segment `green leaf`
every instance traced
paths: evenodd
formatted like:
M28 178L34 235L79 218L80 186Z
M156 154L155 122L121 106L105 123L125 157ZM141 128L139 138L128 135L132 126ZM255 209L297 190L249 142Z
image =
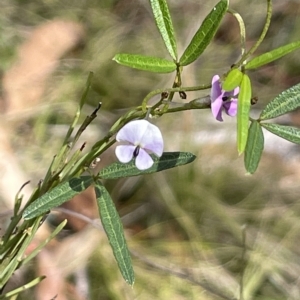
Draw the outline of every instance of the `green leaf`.
M33 239L34 236L40 226L40 223L43 217L39 217L35 221L31 223L30 229L25 234L23 225L22 223L23 230L20 232L16 232L16 235L10 239L10 241L4 245L1 245L1 251L3 247L7 247L10 243L9 252L4 254L4 260L1 256L0 273L0 289L2 289L13 275L15 271L20 265L20 261L24 255L25 252L28 248ZM1 295L0 299L4 299Z
M29 282L28 282L20 287L17 288L13 290L8 292L0 297L0 299L17 299L18 295L17 297L13 297L15 296L19 294L20 294L26 290L30 289L38 284L47 277L45 276L39 276L33 280Z
M80 100L79 108L79 112L80 112L83 106L87 101L87 97L90 89L91 88L91 84L93 77L93 72L89 72L89 74L86 84L85 89Z
M244 162L246 170L251 174L253 174L256 170L260 161L264 146L264 137L262 129L259 123L255 119L251 124L249 129L247 142L245 150Z
M122 65L141 70L158 73L168 73L172 72L176 70L176 64L172 61L160 58L140 55L130 54L120 53L122 54L118 54L112 59L114 60L118 63Z
M177 48L174 30L171 17L169 11L168 6L165 0L150 0L150 2L154 16L156 24L159 30L167 49L172 57L176 62L177 58Z
M298 144L300 144L300 129L295 127L282 125L270 123L261 123L262 126L269 131L274 134L293 143Z
M238 69L233 69L231 70L230 70L224 81L222 85L222 89L226 91L231 91L235 89L236 87L240 86L243 77L243 73Z
M267 64L278 59L291 52L299 48L300 48L300 41L296 41L298 42L293 42L291 43L275 49L271 51L258 56L249 61L245 66L245 69L254 69Z
M248 135L249 117L251 102L251 83L249 78L245 73L242 79L239 93L238 97L238 101L237 124L237 139L238 151L241 155L244 151L246 146Z
M31 260L47 245L54 237L58 235L65 226L67 224L67 220L65 218L65 220L61 222L45 240L44 240L35 248L21 261L20 266L23 265L25 265Z
M226 13L228 6L228 0L221 0L212 10L206 17L202 23L200 27L192 39L190 43L184 52L180 59L180 66L184 66L188 65L197 59L203 52L209 44L214 36L225 13Z
M99 212L99 213L104 230L107 236L117 262L121 273L123 277L128 284L132 286L134 283L134 272L132 266L130 254L128 249L123 230L123 227L120 218L113 202L109 194L106 189L101 182L97 181L95 186L95 190Z
M82 176L78 178L73 178L66 182L58 185L54 188L42 196L32 203L24 210L23 215L23 219L30 219L43 214L55 207L57 207L63 203L69 200L89 187L93 182L93 178L90 176Z
M144 174L148 174L160 171L178 166L187 164L195 160L196 156L188 152L164 152L162 156L159 158L154 155L151 155L154 161L154 163L152 167L146 170L142 171L136 168L134 160L126 164L116 162L101 170L98 175L104 179L114 179L118 178L135 176Z
M13 290L8 292L0 297L0 299L16 299L18 298L18 294L20 294L23 292L32 288L38 284L47 277L45 276L39 276L33 280L29 282L28 282L20 287L17 288Z
M294 110L299 107L300 107L300 84L298 84L286 90L281 93L270 102L268 104L261 113L260 118L260 120L265 120L274 118L282 115Z

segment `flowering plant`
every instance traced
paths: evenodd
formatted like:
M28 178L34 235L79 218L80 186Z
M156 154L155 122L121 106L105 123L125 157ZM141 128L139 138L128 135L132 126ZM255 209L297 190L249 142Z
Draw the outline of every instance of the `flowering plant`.
M97 116L101 104L84 121L76 133L72 135L77 124L91 84L92 74L88 78L86 88L75 117L64 140L60 151L54 158L45 177L25 204L21 205L22 197L17 194L14 213L4 235L1 240L0 260L3 265L3 271L0 275L0 289L3 289L14 271L29 261L40 251L39 246L27 257L22 256L49 211L90 187L93 186L97 199L100 217L122 275L128 284L133 285L135 279L132 265L121 222L111 197L104 185L103 180L148 174L190 163L197 158L190 152L163 152L164 146L162 133L157 126L149 122L149 116L158 117L176 112L194 109L210 109L215 119L223 121L222 114L223 110L230 116L236 116L237 130L237 147L239 154L243 154L246 171L251 174L256 171L264 148L263 128L280 137L295 143L300 143L300 129L266 122L300 107L300 83L281 93L264 108L257 119L250 117L252 94L252 86L248 71L260 67L277 59L300 47L300 42L292 43L263 54L253 57L256 50L264 39L270 23L272 8L272 0L267 0L267 18L260 37L250 49L245 48L245 30L241 17L230 9L228 0L220 0L211 10L180 57L177 52L177 44L171 17L166 0L150 0L151 6L156 24L171 59L124 53L115 55L113 59L119 64L136 69L157 73L175 73L173 86L152 91L141 101L141 105L128 111L115 122L105 136L94 144L86 153L83 145L77 146L80 135ZM199 86L186 87L182 85L184 68L198 59L212 40L227 12L231 13L237 18L241 35L240 58L221 77L211 74L213 81ZM94 174L94 165L102 154L117 142L115 153L118 159L112 164L101 169L98 173ZM207 91L207 96L181 102L192 91ZM55 236L66 223L62 223L51 237ZM160 97L153 105L149 102L156 96ZM8 297L21 291L17 290L4 295ZM25 287L30 287L43 279L38 279ZM177 94L181 97L180 102L173 101ZM212 73L219 73L218 69Z

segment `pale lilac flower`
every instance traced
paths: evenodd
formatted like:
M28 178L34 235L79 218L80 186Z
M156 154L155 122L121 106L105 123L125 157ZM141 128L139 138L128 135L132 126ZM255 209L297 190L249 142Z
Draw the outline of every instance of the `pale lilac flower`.
M116 138L117 142L123 142L123 145L118 145L115 151L116 155L120 162L124 163L128 163L133 158L135 158L135 163L136 167L140 170L144 170L150 168L154 162L149 153L153 153L160 158L163 152L163 140L162 135L158 127L150 123L146 120L135 120L128 123L117 133Z
M234 90L229 92L222 90L221 84L220 82L220 78L218 75L214 75L212 79L211 98L211 108L213 116L219 121L223 121L222 114L223 109L229 116L235 116L237 112L237 96L239 92L239 87L235 88Z

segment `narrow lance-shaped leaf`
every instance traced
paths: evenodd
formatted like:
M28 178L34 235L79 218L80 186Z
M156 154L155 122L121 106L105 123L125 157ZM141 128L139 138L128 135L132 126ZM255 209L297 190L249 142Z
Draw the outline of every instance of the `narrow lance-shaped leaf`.
M235 69L230 70L224 81L222 85L222 89L226 91L231 91L235 89L236 87L240 86L243 77L243 73L240 70L235 68Z
M125 66L141 70L158 73L168 73L172 72L176 70L176 64L172 61L171 61L161 58L146 56L133 54L129 54L121 53L122 54L118 54L112 59L114 60L118 63Z
M6 293L7 294L2 295L3 298L1 299L16 299L19 295L21 293L32 288L38 284L47 277L45 276L39 276L37 277L29 282L28 282L24 285Z
M298 84L286 90L281 93L270 102L268 104L263 110L261 113L260 118L261 120L265 120L274 118L282 115L294 110L299 107L300 107L300 84Z
M238 151L240 155L244 152L246 145L248 136L249 116L250 109L251 103L251 83L249 78L248 75L244 74L241 84L239 93L238 97L238 101L237 124L237 141Z
M89 187L93 182L93 178L89 176L82 176L78 178L73 178L66 182L58 185L54 188L42 196L32 203L24 210L23 215L23 219L30 219L41 215L45 213L53 208L57 207L80 193Z
M245 69L254 69L260 67L278 59L295 50L299 48L300 48L300 41L296 41L298 42L293 42L291 43L275 49L271 51L258 56L249 61L245 66Z
M168 6L165 0L150 0L151 5L155 20L157 26L159 30L167 49L171 56L176 62L177 59L177 48L174 30L171 17L169 11Z
M60 233L67 223L67 219L66 219L60 223L47 238L47 239L41 242L37 247L32 250L28 256L24 257L25 258L21 261L21 265L25 265L37 255L52 239Z
M184 52L180 59L180 65L183 66L188 65L197 59L203 52L209 44L214 36L225 13L226 13L228 6L228 0L221 0L212 10L206 17L198 30L192 39L190 43Z
M154 155L150 155L154 161L154 163L151 168L142 171L136 168L134 160L126 164L116 162L101 170L98 175L104 179L115 179L125 177L138 176L136 175L148 174L160 171L178 166L187 164L195 160L196 156L191 153L187 152L164 152L162 156L159 158Z
M132 266L130 254L128 249L123 230L123 227L120 218L113 202L108 192L101 182L97 181L95 185L95 190L99 212L99 213L103 227L107 236L117 262L121 273L123 277L128 284L132 286L134 283L134 272Z
M293 143L300 144L300 129L295 127L282 125L270 123L261 123L262 126L269 131L276 135Z
M89 90L90 90L91 84L93 77L93 72L90 72L86 83L85 89L81 98L80 100L79 109L80 107L80 111L85 103L86 103Z
M262 129L258 121L252 121L252 122L249 129L247 142L245 150L244 162L246 170L251 174L253 174L256 170L260 161L264 146L264 137Z

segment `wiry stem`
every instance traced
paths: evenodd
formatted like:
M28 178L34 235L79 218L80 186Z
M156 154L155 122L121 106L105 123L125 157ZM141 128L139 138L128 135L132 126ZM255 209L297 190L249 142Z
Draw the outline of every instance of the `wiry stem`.
M253 54L262 42L263 41L268 30L270 25L272 13L272 0L267 0L267 14L265 24L262 32L261 35L255 44L251 47L249 51L242 56L240 60L236 63L236 66L240 66L241 64L245 64L246 60Z

